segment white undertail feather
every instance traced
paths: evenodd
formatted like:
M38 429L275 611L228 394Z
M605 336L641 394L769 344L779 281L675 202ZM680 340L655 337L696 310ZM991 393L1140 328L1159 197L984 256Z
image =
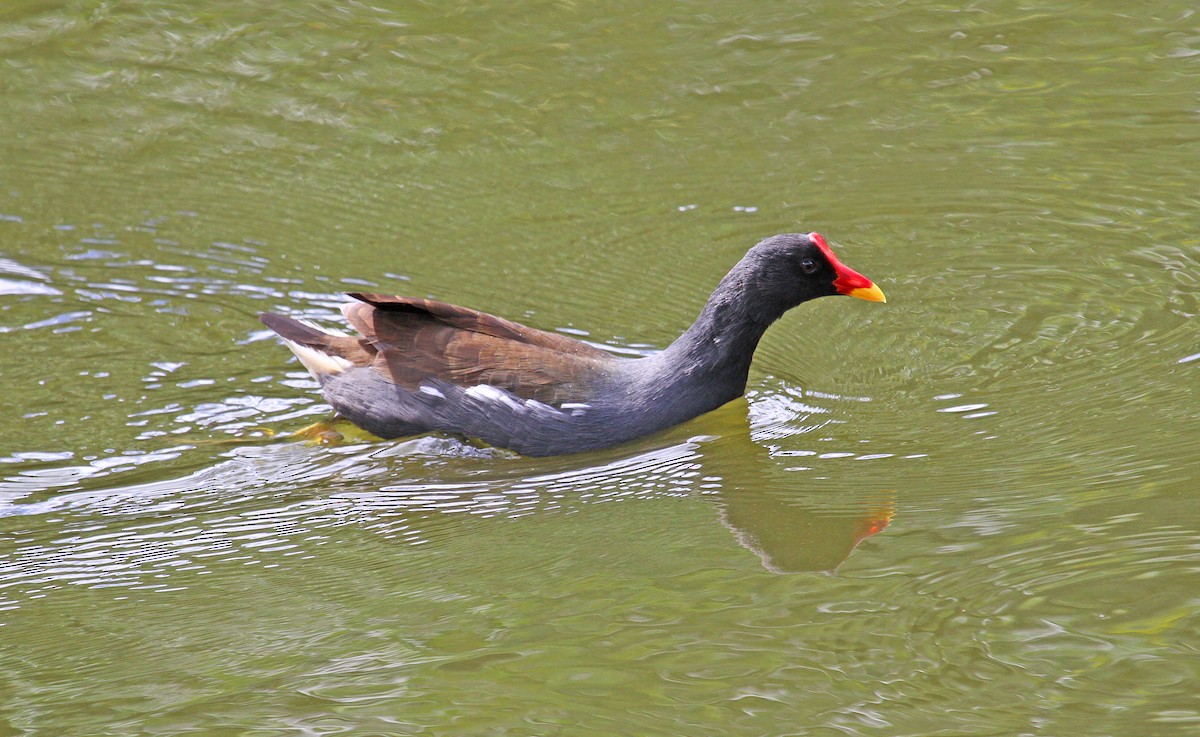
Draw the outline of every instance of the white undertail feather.
M353 366L352 362L342 357L326 353L316 348L300 344L284 338L283 341L305 367L314 377L319 379L323 376L338 374ZM347 336L344 332L337 330L320 327L306 320L298 320L311 327L334 336Z
M322 326L315 323L310 320L302 318L294 318L298 322L330 335L341 337L349 337L349 334L336 328ZM342 308L350 306L353 303L348 303ZM345 309L341 310L345 315Z

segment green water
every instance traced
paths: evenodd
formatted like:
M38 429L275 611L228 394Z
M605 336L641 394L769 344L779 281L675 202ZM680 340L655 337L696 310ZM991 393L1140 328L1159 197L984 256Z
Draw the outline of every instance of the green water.
M0 431L0 735L336 735L1193 735L1200 729L1200 332L1200 23L1192 3L687 3L17 2L0 9ZM793 230L824 232L845 262L883 286L886 306L836 298L800 307L766 334L745 399L662 435L588 456L525 460L440 438L320 446L277 437L328 415L312 381L254 318L263 309L332 320L345 289L434 296L635 353L663 348L689 324L718 278L760 237Z

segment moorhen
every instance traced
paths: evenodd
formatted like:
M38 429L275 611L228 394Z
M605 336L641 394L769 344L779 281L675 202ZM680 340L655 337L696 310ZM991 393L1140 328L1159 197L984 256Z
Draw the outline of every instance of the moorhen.
M530 456L565 454L611 446L682 423L743 395L753 352L767 327L791 308L817 297L842 294L878 302L886 301L881 290L866 277L841 264L820 234L778 234L756 244L720 282L693 325L661 353L642 358L624 358L563 335L541 331L475 310L426 299L358 293L340 309L360 336L329 332L283 315L263 313L260 321L277 333L320 383L325 398L342 418L384 439L435 431L471 437Z

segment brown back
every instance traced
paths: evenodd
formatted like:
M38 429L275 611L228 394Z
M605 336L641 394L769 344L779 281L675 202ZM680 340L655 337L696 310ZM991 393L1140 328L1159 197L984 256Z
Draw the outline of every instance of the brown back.
M415 392L423 380L433 378L466 387L489 383L524 399L533 399L549 404L588 400L594 387L618 360L606 352L570 338L532 328L482 312L431 300L373 294L349 293L357 302L342 307L348 322L364 337L355 341L363 348L376 351L369 365L397 384ZM357 364L365 356L353 356Z

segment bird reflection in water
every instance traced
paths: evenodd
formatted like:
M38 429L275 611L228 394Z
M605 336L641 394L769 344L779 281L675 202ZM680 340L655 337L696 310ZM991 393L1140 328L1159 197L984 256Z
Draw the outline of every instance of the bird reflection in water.
M430 515L437 511L477 511L500 515L520 508L523 515L551 505L560 508L625 498L650 498L659 494L697 491L699 478L706 480L701 491L718 506L720 521L732 531L737 542L760 558L765 569L777 573L834 572L862 541L886 529L895 513L892 492L855 492L831 500L828 494L807 494L801 475L785 470L780 459L751 437L746 400L737 400L694 423L625 446L630 450L614 461L610 451L547 459L524 459L499 449L432 436L391 444L370 443L368 464L387 460L400 466L381 475L397 479L376 489L344 491L362 511L385 512L390 519L403 519L410 530L451 524L452 515ZM411 477L412 465L430 460L435 454L463 457L494 455L496 462L507 456L512 463L496 463L483 481L474 468L469 481L445 477L445 466L436 480ZM365 439L361 431L347 423L319 423L301 432L309 442L332 446ZM688 436L697 429L721 432L719 436Z
M713 475L720 463L736 460L737 474L721 474L733 480L718 491L717 498L722 522L731 530L741 545L757 555L768 570L779 573L816 572L834 572L862 541L886 529L896 512L892 492L854 492L849 500L840 497L831 505L825 495L815 496L805 493L802 476L784 469L779 458L772 457L766 446L753 440L747 420L748 408L744 399L733 402L712 415L727 430L715 443L718 447L705 461L706 473Z

